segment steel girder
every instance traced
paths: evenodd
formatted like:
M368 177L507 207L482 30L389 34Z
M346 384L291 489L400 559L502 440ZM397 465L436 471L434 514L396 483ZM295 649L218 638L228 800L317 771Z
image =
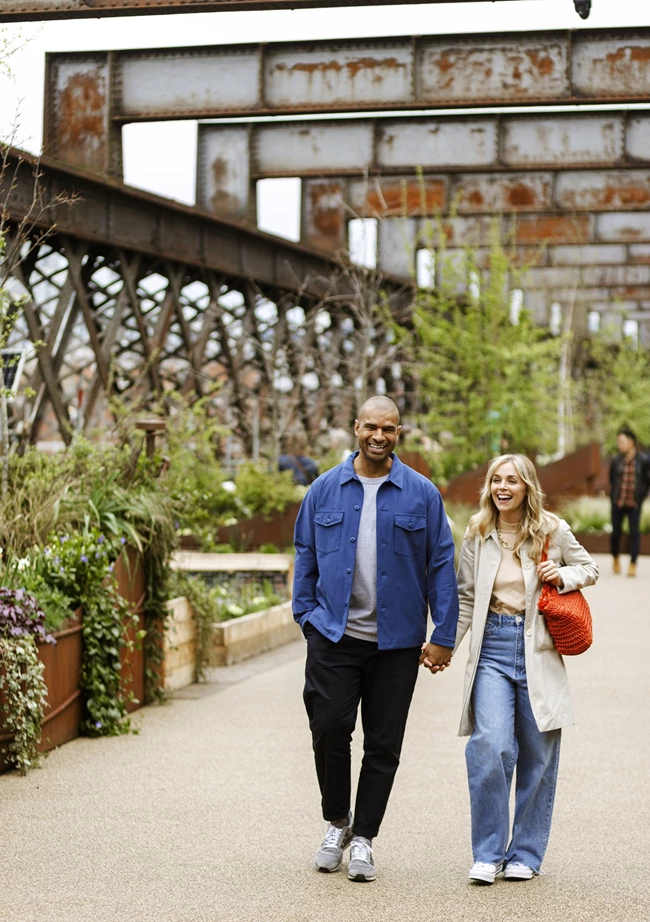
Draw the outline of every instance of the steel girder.
M61 53L47 55L44 144L47 155L99 171L121 175L121 124L136 121L410 109L438 109L490 106L528 106L650 101L650 28L446 36L420 36L97 52Z
M345 0L0 0L0 22L63 19L155 14L284 9L294 10L355 5L359 6L410 3L414 0L356 0L351 4ZM464 0L415 0L417 2L437 3L448 2L464 2Z
M303 205L304 242L330 248L341 246L335 228L330 242L319 233L313 239L305 230L311 226L311 199L320 188L319 200L330 192L364 216L366 212L397 213L445 212L453 204L462 213L639 209L650 206L650 115L639 112L605 111L587 114L545 113L490 116L373 118L326 121L275 121L271 123L199 124L196 202L210 211L242 220L256 215L255 184L258 179L289 175L311 181ZM371 199L363 201L363 184L352 177L382 176L382 198L370 191ZM414 166L425 176L424 182L414 177Z
M296 245L219 220L180 205L13 151L9 155L0 190L8 246L0 272L12 294L24 298L24 309L8 345L14 349L38 341L44 343L25 364L25 379L35 396L19 395L12 405L12 426L28 441L58 437L67 443L75 429L86 430L106 423L110 396L121 396L132 405L146 407L165 399L171 390L201 396L215 389L214 408L251 450L256 408L274 406L273 419L287 424L297 416L309 433L323 417L330 425L347 424L354 407L360 338L367 334L357 310L354 270ZM388 378L390 392L397 393L401 384L390 377L395 346L378 328L372 334L373 358L368 379ZM393 310L407 310L411 287L376 276L376 293Z

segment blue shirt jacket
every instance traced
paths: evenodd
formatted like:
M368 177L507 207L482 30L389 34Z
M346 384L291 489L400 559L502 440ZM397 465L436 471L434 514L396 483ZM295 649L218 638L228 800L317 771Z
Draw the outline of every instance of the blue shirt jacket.
M379 649L396 649L420 646L426 638L427 612L430 607L434 629L431 641L443 646L454 647L459 610L454 560L454 543L439 491L431 482L404 464L393 454L393 462L387 481L380 486L377 495L377 629ZM308 622L333 642L339 642L345 631L353 582L360 517L365 491L352 465L357 452L343 463L321 475L310 488L301 505L295 528L296 555L293 600L294 617L301 627Z

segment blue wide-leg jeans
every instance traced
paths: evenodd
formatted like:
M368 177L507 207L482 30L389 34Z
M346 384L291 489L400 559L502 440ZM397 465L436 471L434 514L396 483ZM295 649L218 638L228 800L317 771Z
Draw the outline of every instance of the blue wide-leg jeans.
M475 861L494 863L520 862L539 872L549 838L558 770L561 733L560 729L543 732L538 730L531 708L527 685L524 645L524 617L489 613L487 620L472 693L474 729L466 748L466 758L470 797L473 856ZM509 796L516 768L514 824L510 839Z

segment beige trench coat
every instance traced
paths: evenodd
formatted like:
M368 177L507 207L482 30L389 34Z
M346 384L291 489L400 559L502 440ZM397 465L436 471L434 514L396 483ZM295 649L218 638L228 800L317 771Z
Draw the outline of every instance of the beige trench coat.
M537 605L542 585L537 575L535 562L528 555L530 541L526 541L520 551L525 585L526 605L524 633L527 680L531 706L539 731L548 731L574 723L567 676L563 660L557 651L542 614L538 612ZM459 736L471 735L473 729L472 692L493 587L501 559L501 547L495 530L486 539L465 537L461 549L458 571L460 610L456 639L456 652L467 631L471 630L469 656L466 668L462 712ZM556 563L564 583L563 593L595 584L599 574L597 564L577 541L565 520L561 520L551 539L548 554Z

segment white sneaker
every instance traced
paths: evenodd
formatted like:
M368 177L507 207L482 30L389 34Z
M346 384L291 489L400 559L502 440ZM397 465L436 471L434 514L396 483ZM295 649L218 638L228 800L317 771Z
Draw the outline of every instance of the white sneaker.
M376 870L373 863L373 856L371 840L360 836L353 836L350 847L350 860L348 870L348 876L350 880L358 882L367 882L376 880Z
M352 814L349 813L346 824L341 828L329 823L325 837L316 856L315 863L317 870L327 873L336 872L341 864L344 851L352 838Z
M520 862L511 862L506 865L503 875L504 879L517 880L529 880L535 876L535 872L531 868Z
M469 879L486 884L490 884L494 883L496 877L501 871L504 863L496 864L481 862L475 862L469 873Z

